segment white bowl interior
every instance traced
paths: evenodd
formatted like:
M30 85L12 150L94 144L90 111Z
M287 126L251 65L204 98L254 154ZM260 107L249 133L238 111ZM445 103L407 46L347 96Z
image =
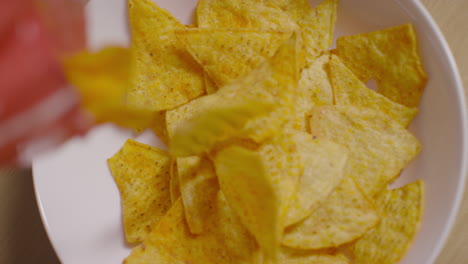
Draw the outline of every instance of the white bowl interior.
M426 208L421 230L412 248L402 263L432 263L439 253L447 237L454 220L461 198L464 184L466 151L466 119L463 92L456 68L444 40L420 3L408 0L381 1L365 0L340 0L337 28L337 36L366 32L409 22L415 25L426 70L430 78L420 106L420 113L409 129L422 141L423 150L420 156L404 171L402 177L393 185L398 186L416 179L423 179L427 185L426 200ZM117 239L121 232L119 197L105 163L105 159L114 153L130 134L111 127L98 128L84 140L74 140L55 152L45 155L34 163L34 174L38 199L50 238L63 263L108 263L122 260L129 250L121 238ZM125 12L125 0L100 0L90 2L88 9L88 25L90 46L95 49L110 44L127 44L128 40ZM167 9L183 22L191 22L196 1L192 0L154 0L161 6ZM73 182L72 188L82 188L91 185L97 186L86 190L87 195L78 199L70 196L81 196L81 192L54 189L54 186L69 185ZM100 236L100 230L106 226L107 237ZM95 247L105 243L105 250L98 251ZM85 219L91 212L94 216L93 222ZM108 210L108 214L102 216L101 210ZM94 253L94 258L82 257ZM68 214L69 208L73 208L73 214ZM71 231L67 224L74 223ZM92 210L88 204L95 203ZM87 246L90 242L94 246Z

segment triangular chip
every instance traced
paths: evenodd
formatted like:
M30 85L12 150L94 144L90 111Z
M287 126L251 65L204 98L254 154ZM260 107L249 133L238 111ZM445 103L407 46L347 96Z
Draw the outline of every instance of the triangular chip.
M108 47L95 53L83 52L77 54L69 58L64 61L64 67L66 75L68 81L75 86L81 98L81 102L84 108L92 113L97 123L110 122L126 127L137 129L143 129L149 127L152 121L153 113L149 111L135 109L128 107L125 103L125 92L128 86L130 63L130 50L125 48L115 47Z
M375 206L361 191L350 177L345 177L341 184L335 189L327 200L308 217L303 221L287 229L285 232L282 243L287 246L300 249L318 249L336 247L354 240L364 235L366 231L375 226L379 222L379 217Z
M325 0L318 6L310 11L297 22L301 30L301 36L303 40L305 52L305 65L309 64L323 52L329 48L332 44L336 18L338 0Z
M300 77L297 90L298 92L297 99L295 104L296 118L294 128L304 131L308 131L308 116L311 110L316 106L333 104L333 90L326 70L329 60L329 54L325 53L310 64L301 71Z
M127 92L127 103L132 107L155 111L171 109L189 101L204 93L203 70L187 51L184 46L176 37L174 30L186 28L167 11L160 8L150 0L129 0L129 15L132 34L132 65L130 77L130 86Z
M417 108L410 108L392 101L386 97L366 87L340 60L337 56L333 55L332 54L329 65L329 75L333 88L335 103L337 105L352 105L371 108L382 112L397 121L406 128L417 113Z
M171 166L170 173L171 177L170 182L170 190L171 202L174 203L178 200L181 195L181 193L178 175L178 171L176 159L173 159Z
M393 181L408 164L412 160L416 157L420 150L421 146L418 140L398 122L379 112L368 108L358 108L351 106L323 106L314 108L310 120L310 124L311 132L314 136L326 138L347 147L349 151L350 175L369 197L372 197L385 187L389 182Z
M298 71L296 61L296 47L298 43L294 34L291 39L287 40L279 49L277 53L245 76L222 88L214 94L199 98L183 106L183 110L172 113L168 110L168 115L174 115L171 118L167 117L168 127L171 143L171 152L177 156L191 156L208 150L217 142L225 140L231 137L238 137L251 138L258 142L279 133L278 127L287 122L293 115L293 106L295 101ZM176 118L183 115L184 119Z
M213 202L206 205L210 210L210 214L206 215L206 225L209 229L202 234L196 236L190 233L185 221L182 200L178 200L158 224L143 243L133 249L129 257L127 257L124 263L129 264L168 263L187 263L196 264L219 263L232 263L247 264L258 263L259 254L257 245L254 239L242 225L233 211L227 203L221 191Z
M230 205L239 216L242 223L254 236L266 255L270 259L276 259L282 231L281 216L281 195L277 190L277 186L281 185L281 179L270 176L261 156L257 153L237 146L231 146L218 152L214 160L216 171L221 189Z
M284 264L350 264L349 259L342 253L336 249L332 249L316 251L306 250L300 250L283 247L281 251L279 259L280 259L279 263Z
M129 139L119 151L112 157L108 161L109 167L119 189L121 196L125 234L128 242L134 243L143 241L147 235L169 209L171 205L170 188L169 190L171 158L167 152Z
M310 134L303 132L296 132L295 139L298 153L304 165L304 169L299 181L297 192L290 203L286 222L286 226L294 224L302 220L311 214L329 195L342 180L345 173L345 167L348 157L348 150L342 146L327 140L319 139L314 139Z
M196 234L202 234L205 230L205 218L210 209L206 205L215 200L218 192L219 188L214 168L210 160L206 157L190 156L192 157L177 158L177 167L181 193L184 206L185 216L191 233Z
M269 30L277 30L292 31L298 27L290 16L277 6L267 1L249 1L227 0L220 1L218 0L199 0L197 7L197 21L199 27L216 28L255 28Z
M291 32L271 31L247 29L214 29L192 28L177 32L178 37L184 42L189 52L204 69L206 73L210 76L217 86L221 87L248 73L274 54L286 39L290 38Z
M368 232L361 238L353 244L348 247L354 263L368 263L391 264L396 263L403 257L410 247L420 226L423 212L424 184L420 180L400 188L391 190L386 190L379 194L376 199L376 203L379 211L382 216L382 221L373 229Z
M378 92L396 102L409 107L417 107L423 92L427 79L418 50L416 34L411 24L405 24L373 32L341 37L337 39L337 47L335 51L337 55L341 58L345 65L351 69L361 81L365 83L371 79L376 80L378 87Z

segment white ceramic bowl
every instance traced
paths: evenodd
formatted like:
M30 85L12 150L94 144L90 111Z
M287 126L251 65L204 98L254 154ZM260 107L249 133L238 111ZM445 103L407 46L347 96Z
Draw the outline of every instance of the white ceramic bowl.
M401 263L410 264L433 263L443 247L455 219L461 200L465 183L467 148L467 125L464 93L456 66L445 40L434 22L420 2L412 0L377 1L373 0L340 0L337 28L337 36L369 31L409 22L415 24L425 67L430 78L420 106L420 113L409 129L422 141L423 152L405 171L395 185L399 185L421 178L427 183L426 208L421 229L410 251ZM103 126L95 129L84 139L73 139L59 149L36 160L33 166L36 192L44 223L55 250L63 263L119 263L131 250L125 243L122 229L119 194L106 165L105 160L117 151L131 132L111 126ZM108 44L126 44L128 40L124 0L91 0L88 9L90 46L97 49ZM196 0L155 0L161 6L168 9L183 22L191 21ZM145 134L140 140L149 143L159 145L160 141Z

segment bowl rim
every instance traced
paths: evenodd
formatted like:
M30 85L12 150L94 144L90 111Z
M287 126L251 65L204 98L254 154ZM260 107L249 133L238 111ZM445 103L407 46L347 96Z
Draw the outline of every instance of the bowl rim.
M467 170L468 144L467 134L468 128L467 102L466 101L465 92L457 64L446 39L439 27L427 9L420 0L414 0L408 1L396 0L402 8L412 10L412 14L416 16L415 20L419 20L428 25L428 33L434 35L437 41L436 44L440 45L444 56L448 60L449 69L451 73L450 77L454 80L457 99L458 112L460 113L461 129L461 161L458 178L458 183L455 196L455 199L444 227L442 231L440 239L436 243L434 249L429 258L429 263L434 263L439 256L446 244L450 234L455 224L463 198L466 186Z

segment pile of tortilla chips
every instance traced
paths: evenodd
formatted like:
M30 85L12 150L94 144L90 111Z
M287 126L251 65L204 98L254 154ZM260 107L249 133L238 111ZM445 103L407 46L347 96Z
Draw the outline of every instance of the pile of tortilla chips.
M389 189L389 185L420 152L421 143L406 129L414 117L427 79L422 66L412 25L406 24L374 32L338 38L336 48L331 51L338 0L325 0L313 9L306 0L199 0L196 12L197 21L192 25L183 25L167 11L148 0L128 0L132 45L128 52L114 52L115 57L124 56L125 60L109 57L112 53L82 55L68 62L69 75L79 85L92 111L99 116L135 128L150 128L169 146L167 151L130 140L107 162L121 194L126 240L136 245L124 263L258 264L343 263L397 263L407 252L419 228L422 216L424 185L420 180L397 189ZM93 97L94 89L107 88L118 83L114 98ZM102 78L84 78L93 66ZM372 79L377 82L377 91L369 89L365 83ZM126 61L124 75L115 69L121 61ZM112 115L116 108L127 115ZM140 121L129 122L129 116ZM95 103L101 98L102 108Z

